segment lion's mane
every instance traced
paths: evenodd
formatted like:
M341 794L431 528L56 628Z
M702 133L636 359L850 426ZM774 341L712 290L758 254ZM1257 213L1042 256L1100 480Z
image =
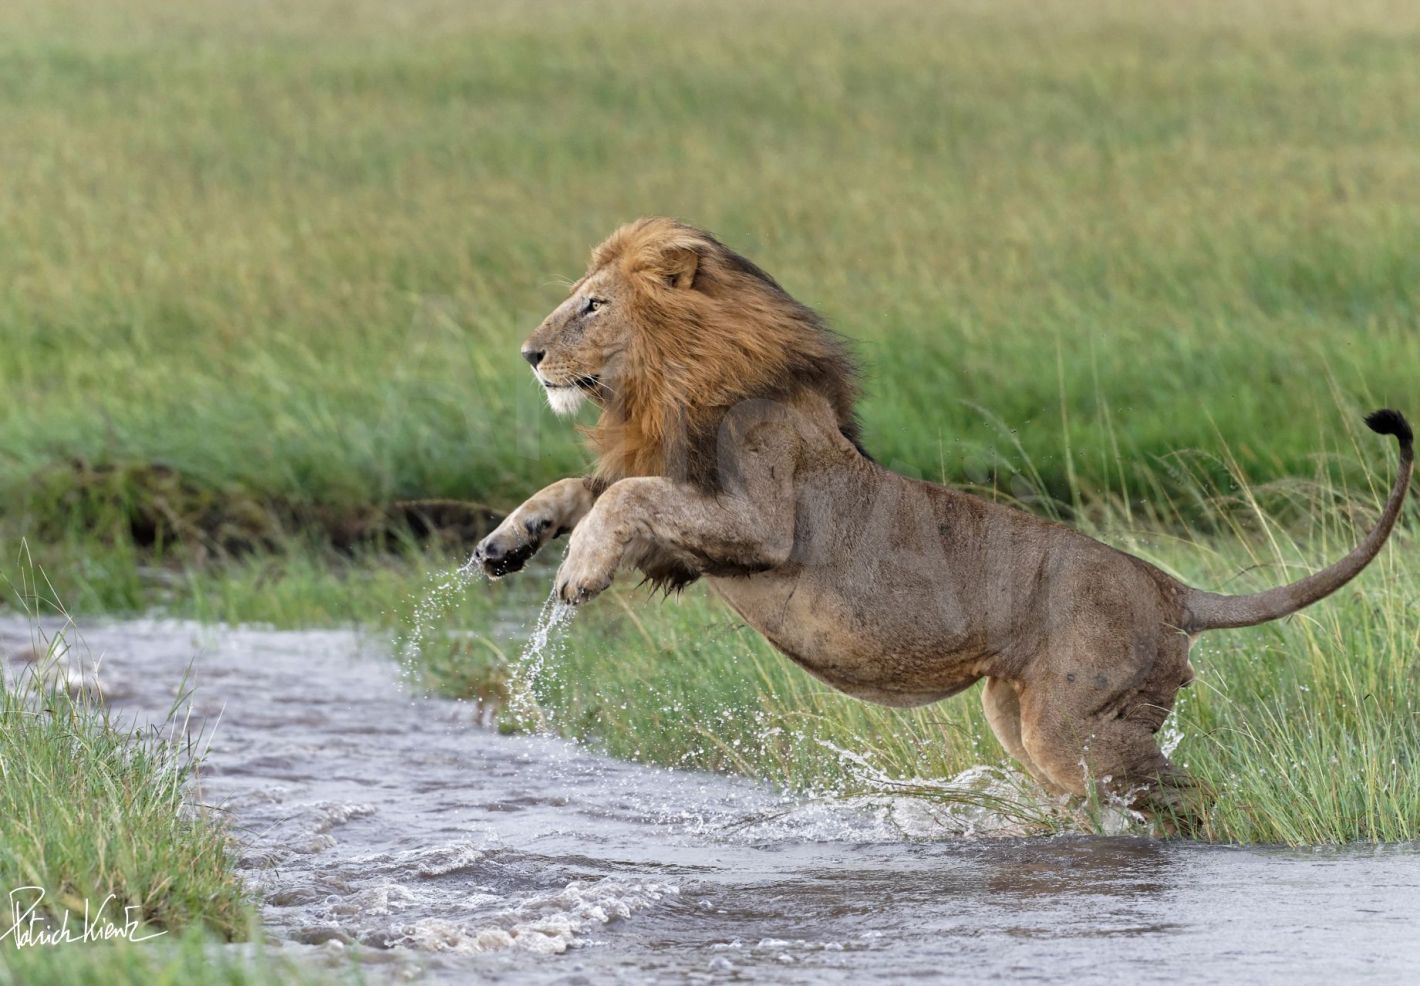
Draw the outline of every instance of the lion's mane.
M845 344L814 311L794 300L772 277L704 231L663 217L634 221L617 230L593 252L592 269L610 268L618 274L626 288L622 314L630 326L622 384L603 402L603 414L588 434L597 456L596 479L605 485L628 476L662 475L682 479L713 492L721 483L716 445L719 426L728 410L747 399L786 400L809 388L829 400L843 434L857 445L859 427L854 413L858 372Z

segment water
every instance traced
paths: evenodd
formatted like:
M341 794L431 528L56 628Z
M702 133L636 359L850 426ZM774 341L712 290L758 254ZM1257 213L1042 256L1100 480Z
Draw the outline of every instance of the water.
M426 592L412 612L410 634L402 656L407 667L413 667L417 665L430 631L438 622L443 613L460 594L468 590L472 583L485 578L471 557L465 564L446 574Z
M796 801L751 782L614 762L548 737L509 737L472 726L471 706L406 697L386 644L343 632L276 632L161 622L90 624L69 660L103 658L97 683L119 714L161 719L191 665L191 728L211 743L198 798L226 809L241 843L241 869L263 896L265 922L284 948L319 962L360 951L374 981L418 975L432 982L687 982L843 983L942 979L1052 983L1133 982L1145 976L1200 983L1411 982L1420 963L1420 851L1415 846L1304 851L1210 847L1125 838L969 839L949 837L920 803ZM28 625L0 619L0 650L7 658L30 645ZM86 682L93 667L72 669Z
M569 624L575 612L574 607L558 600L553 593L545 603L523 649L511 669L508 705L512 720L541 732L547 725L536 700L535 688L545 669L548 658L553 655L555 637Z

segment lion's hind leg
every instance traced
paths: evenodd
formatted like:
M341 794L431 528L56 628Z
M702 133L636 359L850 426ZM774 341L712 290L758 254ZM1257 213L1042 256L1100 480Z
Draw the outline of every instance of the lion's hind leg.
M1183 769L1171 762L1158 746L1157 733L1171 710L1182 677L1174 673L1171 661L1159 660L1131 673L1126 662L1113 663L1111 671L1096 670L1109 665L1099 662L1062 662L1049 672L1020 685L1021 741L1026 753L1056 788L1076 795L1103 794L1160 821L1173 832L1194 832L1201 825L1208 802L1205 792Z
M1005 751L1013 758L1038 782L1052 794L1068 793L1052 782L1048 776L1036 765L1025 748L1021 733L1021 716L1019 698L1016 686L1004 678L986 677L982 692L982 702L988 725Z

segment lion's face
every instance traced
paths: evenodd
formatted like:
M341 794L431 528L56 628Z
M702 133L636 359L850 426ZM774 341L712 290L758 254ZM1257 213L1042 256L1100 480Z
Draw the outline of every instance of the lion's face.
M522 347L522 354L529 363L555 414L572 415L587 396L598 402L618 388L632 327L625 314L626 290L615 270L604 268L592 272L574 286L570 295L533 332Z

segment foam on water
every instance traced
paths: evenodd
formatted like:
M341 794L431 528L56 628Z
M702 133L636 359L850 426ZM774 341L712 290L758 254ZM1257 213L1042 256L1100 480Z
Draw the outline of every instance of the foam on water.
M557 892L535 896L473 921L460 921L443 918L426 918L406 927L388 944L429 950L458 952L470 954L516 948L543 954L561 954L588 930L621 919L679 893L677 885L655 882L630 882L607 879L591 882L573 882ZM498 900L490 894L471 901L476 904Z

